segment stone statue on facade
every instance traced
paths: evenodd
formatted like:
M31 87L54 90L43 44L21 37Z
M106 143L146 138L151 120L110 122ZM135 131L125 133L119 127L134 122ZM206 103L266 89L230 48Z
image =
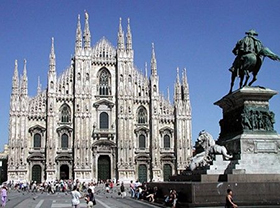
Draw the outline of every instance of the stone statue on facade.
M247 85L250 77L250 72L254 76L249 84L250 87L257 79L257 75L260 69L265 57L267 57L271 59L280 61L280 57L274 53L268 48L263 46L260 40L257 39L258 33L254 30L250 30L245 33L247 35L243 39L239 40L236 45L232 52L233 52L236 57L230 69L228 69L232 72L231 81L231 85L229 93L231 93L234 85L235 78L239 76L240 78L240 82L239 87L241 88ZM243 82L245 75L246 77L244 84Z
M214 159L215 154L222 154L224 158L224 159L228 160L228 159L232 158L232 156L228 154L226 148L222 146L216 144L215 141L211 135L207 132L203 130L199 134L199 135L195 144L195 148L196 154L191 159L190 165L189 167L192 171L200 167L204 167L209 165Z

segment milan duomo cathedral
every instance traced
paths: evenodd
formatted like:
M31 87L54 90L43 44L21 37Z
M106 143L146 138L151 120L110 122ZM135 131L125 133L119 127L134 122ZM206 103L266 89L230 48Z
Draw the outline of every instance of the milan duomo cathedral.
M48 181L64 179L97 180L116 179L126 182L131 180L148 181L161 181L168 180L169 176L178 174L185 169L192 154L191 137L191 109L186 71L183 70L181 78L178 68L174 88L174 102L169 101L169 92L165 98L159 91L159 79L154 45L152 45L150 72L149 78L147 66L143 74L134 66L134 51L132 45L132 35L128 18L126 36L122 28L122 24L120 19L116 48L106 38L102 38L92 47L91 42L91 35L89 27L89 17L86 12L84 30L81 30L80 16L78 16L75 45L75 52L70 65L60 76L57 75L54 42L53 38L49 58L49 66L46 90L41 90L41 85L38 81L37 95L33 97L28 96L28 83L26 62L24 59L23 74L19 77L17 60L15 63L10 104L9 144L8 167L8 181Z

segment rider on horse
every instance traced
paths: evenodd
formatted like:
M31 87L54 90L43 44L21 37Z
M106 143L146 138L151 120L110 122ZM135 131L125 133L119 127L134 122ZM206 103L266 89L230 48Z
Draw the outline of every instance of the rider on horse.
M257 79L257 75L261 67L263 61L266 56L271 59L280 61L280 57L274 53L268 48L263 46L261 42L255 37L259 34L254 30L250 30L245 33L247 35L242 39L238 41L235 47L232 52L236 55L236 57L233 63L231 68L229 69L232 73L231 78L231 85L230 89L229 94L232 93L234 82L236 77L240 78L239 88L246 86L250 77L250 73L252 73L253 77L249 84L250 87ZM245 80L243 84L244 77Z
M244 64L245 64L244 61L243 56L250 53L255 55L257 56L261 56L259 55L263 47L262 43L255 37L259 35L258 34L256 31L251 29L244 34L248 35L246 36L242 39L238 41L235 47L232 52L236 55L236 57L233 63L231 68L229 69L231 72L235 72L235 70L241 69ZM247 71L243 71L246 75L250 72Z

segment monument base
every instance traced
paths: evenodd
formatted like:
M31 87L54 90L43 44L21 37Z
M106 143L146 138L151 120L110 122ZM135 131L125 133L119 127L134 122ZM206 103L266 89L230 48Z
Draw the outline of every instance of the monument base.
M175 182L165 183L152 183L151 186L157 186L166 195L170 189L175 189L178 193L178 201L183 203L182 207L224 206L228 187L233 190L234 200L239 206L245 205L249 206L258 205L280 205L279 191L280 185L280 137L274 129L274 113L269 110L269 100L278 93L273 90L261 87L245 87L224 97L214 104L222 108L223 112L223 117L220 121L221 130L217 144L225 146L229 154L233 155L233 158L227 161L223 159L221 155L217 155L210 165L192 172L186 170L181 176L175 176L170 179ZM178 180L186 180L190 182L183 182Z
M221 132L217 143L226 147L229 153L234 156L235 163L232 167L228 169L226 173L235 174L280 174L280 137L274 129L274 125L275 121L273 112L269 110L269 101L277 92L268 88L260 87L245 87L225 96L214 104L222 108L223 112L223 117L220 121Z
M182 182L164 182L158 183L154 182L149 184L150 187L157 187L159 191L160 195L157 197L161 198L169 193L170 189L175 189L178 194L178 202L181 207L206 207L223 206L224 208L227 189L233 189L234 201L240 206L251 206L256 205L260 206L264 205L268 206L279 205L280 201L279 194L278 194L280 187L280 182L230 182L208 183Z

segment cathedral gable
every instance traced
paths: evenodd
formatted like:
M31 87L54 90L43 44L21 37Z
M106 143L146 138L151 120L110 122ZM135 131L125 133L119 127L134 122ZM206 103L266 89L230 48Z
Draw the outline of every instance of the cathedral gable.
M30 98L29 105L29 118L32 119L43 119L45 117L46 107L46 91L43 92L39 94L35 97L31 99Z
M103 65L115 65L116 63L116 50L110 42L104 37L102 39L98 41L96 45L93 47L92 52L93 63Z
M38 131L36 132L45 132L46 128L45 128L40 125L36 125L34 126L30 128L29 127L29 131L30 133Z
M93 106L97 108L102 105L108 106L108 107L112 108L114 105L114 103L108 100L104 99L103 99L101 100L100 100L94 103Z

